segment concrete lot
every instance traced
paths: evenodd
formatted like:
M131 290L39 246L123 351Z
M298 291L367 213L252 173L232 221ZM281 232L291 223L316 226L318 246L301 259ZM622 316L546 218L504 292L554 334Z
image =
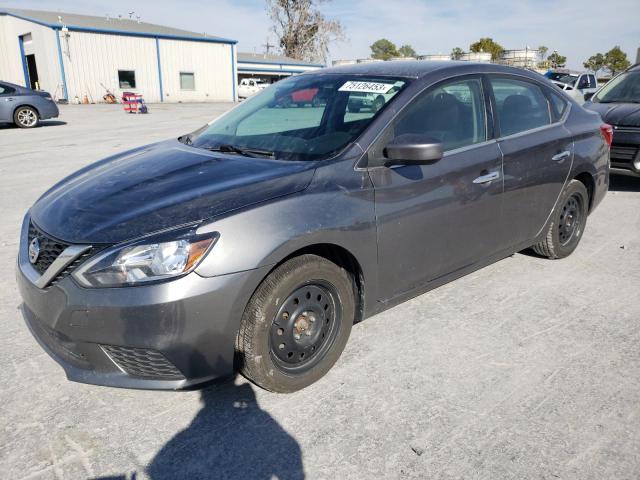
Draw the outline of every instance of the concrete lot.
M571 258L554 262L521 253L356 325L342 359L324 379L304 391L289 395L270 394L238 379L197 391L175 393L118 390L71 383L31 337L18 310L20 301L14 281L14 266L21 216L49 185L80 167L120 150L188 132L226 109L228 105L152 105L149 116L126 116L119 106L63 106L61 120L31 131L0 127L0 325L3 340L0 355L0 479L154 478L325 479L403 478L486 479L638 479L640 471L640 180L617 178L609 195L590 219L581 246Z

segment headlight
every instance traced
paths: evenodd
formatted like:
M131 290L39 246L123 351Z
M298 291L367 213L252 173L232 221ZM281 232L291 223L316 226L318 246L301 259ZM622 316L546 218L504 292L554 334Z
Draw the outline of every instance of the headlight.
M174 240L167 239L167 233L161 238L146 239L137 242L110 248L89 261L74 272L73 277L84 287L109 287L140 284L173 278L186 274L193 270L211 248L217 239L217 235L211 236L196 236L188 233L181 235L176 235Z

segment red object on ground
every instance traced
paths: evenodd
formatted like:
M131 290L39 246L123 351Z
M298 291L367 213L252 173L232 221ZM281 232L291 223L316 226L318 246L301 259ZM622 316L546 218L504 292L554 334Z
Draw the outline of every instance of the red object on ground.
M318 88L307 88L309 89L304 89L296 91L291 94L292 100L297 103L307 103L311 102L318 92Z
M123 92L122 99L123 108L126 113L147 113L148 110L141 94L137 94L130 92Z

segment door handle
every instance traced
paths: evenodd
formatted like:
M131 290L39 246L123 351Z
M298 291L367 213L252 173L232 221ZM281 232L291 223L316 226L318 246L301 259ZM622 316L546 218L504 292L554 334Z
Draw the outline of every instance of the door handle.
M482 175L473 180L474 185L475 184L481 184L488 183L499 178L500 177L500 173L496 171L495 171L484 175Z
M563 151L553 156L552 159L554 161L559 162L567 158L571 155L571 152L569 151Z

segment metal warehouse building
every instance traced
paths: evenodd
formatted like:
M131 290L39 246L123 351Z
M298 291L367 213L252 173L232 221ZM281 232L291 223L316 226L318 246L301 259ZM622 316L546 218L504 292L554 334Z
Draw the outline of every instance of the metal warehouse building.
M253 53L245 53L239 52L237 55L237 64L238 80L245 78L261 78L272 83L276 81L298 73L319 69L324 67L324 65L300 61L286 56L257 54Z
M237 66L236 53L236 41L142 22L135 19L99 17L53 12L13 9L0 9L0 79L10 82L49 91L56 99L82 100L86 94L90 101L100 101L108 88L118 97L126 90L143 95L147 102L231 101L236 99Z

